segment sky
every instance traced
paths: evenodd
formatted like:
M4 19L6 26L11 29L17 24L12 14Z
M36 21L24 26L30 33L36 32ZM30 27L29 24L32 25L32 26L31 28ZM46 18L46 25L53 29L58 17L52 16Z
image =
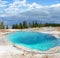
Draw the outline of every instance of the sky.
M60 0L0 0L0 17L3 16L1 17L8 15L12 15L20 13L25 11L30 10L33 8L39 8L50 7L54 6L52 7L58 6L56 7L60 6Z
M26 0L28 4L29 3L34 3L34 2L38 4L45 5L50 5L60 3L60 0ZM6 1L10 3L13 3L15 1L13 0L3 0L1 1ZM17 1L18 1L18 0L14 0ZM20 0L21 1L23 0Z
M18 14L20 17L24 17L25 18L24 16L28 17L28 18L30 17L31 18L35 16L39 16L39 19L50 19L51 21L52 19L56 21L58 20L60 22L60 0L0 0L0 17L11 17L11 16L17 16L18 17ZM35 18L38 18L38 17L35 17ZM22 15L21 13L23 13ZM28 16L30 16L28 17Z
M26 0L30 3L33 3L34 2L38 4L45 5L49 5L56 4L60 2L59 0Z
M56 7L54 6L58 7L59 6L60 8L60 0L0 0L0 17L8 16L12 16L16 14L18 14L22 12L30 10L34 8L34 9L38 8L42 9L40 8L44 8L48 7L46 8L51 7Z

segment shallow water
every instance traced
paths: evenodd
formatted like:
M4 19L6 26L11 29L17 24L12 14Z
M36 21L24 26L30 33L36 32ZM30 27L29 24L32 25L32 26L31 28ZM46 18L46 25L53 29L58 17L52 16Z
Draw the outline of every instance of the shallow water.
M9 40L10 41L14 44L22 45L33 50L33 49L36 50L34 49L44 51L49 50L49 49L60 45L60 39L58 39L53 36L49 34L40 33L36 32L29 32L25 31L22 31L18 32L14 32L10 34L7 35L7 36Z

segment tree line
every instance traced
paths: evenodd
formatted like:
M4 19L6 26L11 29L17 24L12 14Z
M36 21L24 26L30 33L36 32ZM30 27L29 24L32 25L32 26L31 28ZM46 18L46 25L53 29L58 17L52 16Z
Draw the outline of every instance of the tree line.
M0 21L0 29L8 29L8 25L6 26L5 26L3 21Z
M49 26L54 27L60 27L60 24L48 24L50 23L43 24L39 23L36 21L34 21L30 23L31 22L28 23L27 21L23 21L22 23L17 24L13 24L11 28L14 29L20 29L29 28L42 27L51 27ZM0 29L9 29L8 25L6 26L5 27L4 22L0 22Z

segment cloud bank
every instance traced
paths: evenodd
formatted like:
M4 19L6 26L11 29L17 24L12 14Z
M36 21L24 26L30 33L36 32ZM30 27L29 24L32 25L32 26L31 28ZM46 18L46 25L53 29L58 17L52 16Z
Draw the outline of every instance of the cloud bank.
M14 2L9 4L9 2L0 0L0 16L2 16L7 15L5 16L12 15L19 14L19 13L33 9L37 9L40 8L42 12L42 9L45 9L46 7L47 12L49 12L48 9L55 12L55 13L60 12L59 9L60 11L60 4L51 5L49 6L45 6L38 4L34 2L31 4L27 3L27 1L25 0L14 0L12 1Z
M0 0L0 17L6 17L10 16L8 17L13 16L18 16L16 17L20 16L18 17L24 17L25 18L26 16L27 20L30 16L30 18L35 17L37 19L41 19L41 20L45 19L49 19L54 21L55 19L55 22L59 21L60 23L60 3L55 4L48 6L41 5L36 3L37 2L30 3L32 4L27 3L27 1L25 0L13 0L13 3L8 3L10 2Z

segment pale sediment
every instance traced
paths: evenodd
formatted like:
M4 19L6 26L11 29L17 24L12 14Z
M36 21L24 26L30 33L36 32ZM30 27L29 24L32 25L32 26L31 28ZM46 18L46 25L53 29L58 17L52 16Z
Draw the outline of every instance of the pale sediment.
M51 31L44 30L46 31L42 30L45 28L39 29L41 28L35 28L33 29L29 28L31 29L27 29L23 30L25 29L21 30L16 30L18 29L14 30L10 29L6 31L7 30L3 30L1 31L0 29L0 34L1 32L0 37L0 58L60 58L60 46L55 47L50 49L50 50L42 52L43 51L38 51L36 50L32 51L29 49L21 46L15 45L15 46L9 42L5 36L6 35L9 33L16 31L27 31L25 30L30 31L39 32L43 32L54 35L55 36L59 38L60 38L60 32L56 30L55 31L53 30L54 31L50 30Z

